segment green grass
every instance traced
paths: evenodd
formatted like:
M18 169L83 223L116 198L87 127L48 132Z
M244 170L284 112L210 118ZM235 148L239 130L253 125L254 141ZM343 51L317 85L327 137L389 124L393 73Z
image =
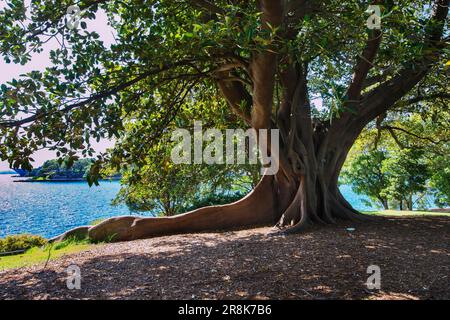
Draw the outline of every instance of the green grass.
M18 268L37 264L46 262L48 258L50 250L50 261L61 257L65 255L82 251L89 249L93 245L85 241L75 241L70 239L53 245L48 245L43 248L34 247L28 250L22 254L10 256L0 257L0 271L2 270Z
M91 224L89 225L93 226L97 225L106 220L106 218L100 218L95 220L89 223Z
M450 213L426 212L428 211L404 211L390 210L387 210L383 211L366 211L363 213L370 215L395 216L397 217L406 216L443 216L450 217Z

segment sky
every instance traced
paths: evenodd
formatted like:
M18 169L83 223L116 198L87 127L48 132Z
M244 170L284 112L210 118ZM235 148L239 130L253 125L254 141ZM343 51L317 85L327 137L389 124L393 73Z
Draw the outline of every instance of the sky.
M51 65L49 58L49 52L53 49L57 48L59 44L56 40L54 40L47 43L43 48L43 52L39 54L33 54L31 61L24 66L12 63L8 64L0 57L0 85L19 77L22 74L35 70L42 70ZM108 24L105 12L99 10L96 16L95 20L84 20L87 24L87 31L95 31L100 35L100 39L108 46L114 41L113 30ZM56 154L54 152L47 150L42 150L35 153L32 157L35 161L32 166L38 167L47 160L56 158ZM114 141L102 140L98 143L92 142L94 149L98 152L103 152L114 145ZM9 169L8 162L0 162L0 171L4 171ZM312 101L315 106L320 109L322 106L322 99L316 99ZM5 8L5 2L0 1L0 9ZM26 3L30 4L30 0L26 0Z
M19 77L22 74L35 70L42 70L51 65L49 58L49 52L53 49L57 48L58 44L56 40L52 40L43 47L44 51L39 54L33 54L31 61L23 66L19 64L12 63L8 64L0 57L0 85ZM113 31L111 27L108 27L106 13L99 11L95 20L84 20L87 24L87 30L91 32L95 30L100 36L100 38L105 44L106 47L114 41ZM32 157L35 159L34 166L39 166L47 160L57 158L54 152L47 150L42 150L35 153ZM93 142L93 146L97 152L102 152L113 146L114 141L103 140L98 143ZM9 169L8 163L0 161L0 171L4 171ZM2 0L0 3L0 9L5 8L5 4Z

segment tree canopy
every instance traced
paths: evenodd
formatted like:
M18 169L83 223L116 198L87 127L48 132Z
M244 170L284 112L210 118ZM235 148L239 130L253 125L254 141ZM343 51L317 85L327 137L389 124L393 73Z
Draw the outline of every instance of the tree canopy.
M389 202L394 206L402 205L403 200L407 205L402 208L412 208L411 198L414 194L414 204L425 207L435 205L442 207L450 205L450 199L448 174L450 161L450 145L449 132L450 126L448 104L444 101L437 101L423 103L382 116L364 130L351 150L344 169L342 182L352 184L355 191L360 194L365 194L387 207ZM425 201L428 195L432 196L434 201Z
M188 100L209 102L212 96L217 97L219 87L236 114L249 123L252 106L255 111L260 90L274 102L272 108L278 108L282 74L294 62L308 65L309 94L310 100L320 97L324 102L313 105L313 113L322 121L334 121L351 108L343 102L354 99L352 91L362 91L365 99L389 98L402 101L428 99L434 96L448 97L444 70L448 57L448 32L442 32L447 10L447 1L374 1L382 6L382 32L366 30L368 1L276 1L272 3L264 1L114 1L101 0L76 2L83 11L81 28L72 30L66 27L66 12L72 1L32 1L8 0L0 15L0 51L6 62L27 64L33 52L40 52L49 39L57 39L61 46L50 53L54 66L42 71L34 71L1 86L0 98L1 158L9 160L14 167L29 166L32 153L43 146L56 150L58 154L72 156L78 151L90 156L94 152L89 146L90 138L120 137L126 123L138 118L145 126L137 136L152 142L174 117L180 106ZM257 57L268 51L277 53L277 73L263 80L270 87L261 89L251 85L258 81L255 68ZM115 33L115 42L109 48L104 45L96 32L89 32L84 29L95 17L98 10L104 10ZM132 140L113 159L133 163L140 161L133 149ZM414 78L411 73L430 60L433 64L426 77ZM285 2L285 16L276 18L278 7ZM424 84L418 92L406 93L419 81ZM356 69L360 79L353 79L353 86L347 88ZM266 69L275 68L268 64Z
M84 13L79 30L66 27L68 1L32 1L28 7L22 0L9 0L0 13L0 52L6 62L25 63L30 60L30 52L39 52L48 40L57 39L61 45L49 55L54 65L43 71L34 71L0 87L0 157L15 167L30 168L33 152L44 147L56 150L61 157L93 156L90 140L114 137L120 141L111 153L98 155L98 160L91 168L91 180L95 181L103 162L118 167L143 166L152 147L175 121L184 105L205 115L218 111L214 104L225 105L227 112L219 114L232 122L238 118L245 125L257 129L280 129L279 175L264 178L258 191L235 206L204 210L191 216L211 214L199 223L204 228L217 228L217 216L227 211L227 221L219 220L222 228L277 221L279 227L297 231L311 223L330 223L359 216L338 191L337 183L340 172L349 151L363 129L378 118L395 110L407 110L411 105L449 98L447 83L449 59L448 0L391 1L281 0L238 1L232 0L155 1L129 0L120 1L90 0L76 2ZM86 26L100 10L105 11L115 36L115 43L106 47L96 32L87 31ZM379 5L381 13L381 28L368 28L368 5ZM202 229L187 218L181 216L175 230ZM242 207L250 208L254 215L241 212ZM166 220L152 220L155 226ZM140 125L127 129L137 121ZM111 230L96 231L98 235Z

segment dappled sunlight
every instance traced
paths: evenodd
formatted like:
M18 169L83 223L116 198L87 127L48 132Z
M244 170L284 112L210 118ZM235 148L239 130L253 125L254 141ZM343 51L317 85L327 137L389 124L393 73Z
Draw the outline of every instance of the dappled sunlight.
M321 228L313 233L284 236L272 227L232 232L195 234L172 236L127 242L99 245L90 250L50 262L46 271L41 266L0 273L0 298L9 298L130 299L282 299L330 299L334 298L355 299L407 299L445 297L450 293L448 278L450 266L450 220L446 218L409 218L387 219L367 224L356 223L353 233L347 232L345 224ZM380 265L382 277L382 291L369 291L364 284L367 278L366 268L372 264ZM78 264L82 274L82 290L67 290L65 269L71 264ZM431 232L431 226L439 226L439 233Z

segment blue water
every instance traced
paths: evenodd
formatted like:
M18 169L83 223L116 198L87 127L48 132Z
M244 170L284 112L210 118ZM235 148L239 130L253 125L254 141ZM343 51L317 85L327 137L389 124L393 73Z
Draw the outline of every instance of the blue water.
M0 237L12 234L30 233L48 237L52 237L74 227L88 224L97 219L123 215L133 215L126 206L111 206L111 201L120 189L120 183L116 181L106 181L100 182L100 186L89 187L86 182L52 182L14 183L13 180L19 180L9 175L0 175Z
M79 226L89 224L96 219L125 215L134 215L126 206L110 206L111 201L120 189L120 183L116 181L107 181L101 182L99 187L90 187L84 182L53 182L15 183L11 175L0 175L0 237L13 234L29 233L43 236L48 238L58 235L69 229ZM361 199L365 198L355 194L349 186L342 186L341 190L348 201L356 208L360 210L369 210L374 208L367 207Z
M374 203L366 196L357 194L352 190L350 185L343 185L339 187L342 194L349 203L356 209L362 211L372 211L381 209L381 207L378 203ZM372 206L369 206L368 203L372 204Z

